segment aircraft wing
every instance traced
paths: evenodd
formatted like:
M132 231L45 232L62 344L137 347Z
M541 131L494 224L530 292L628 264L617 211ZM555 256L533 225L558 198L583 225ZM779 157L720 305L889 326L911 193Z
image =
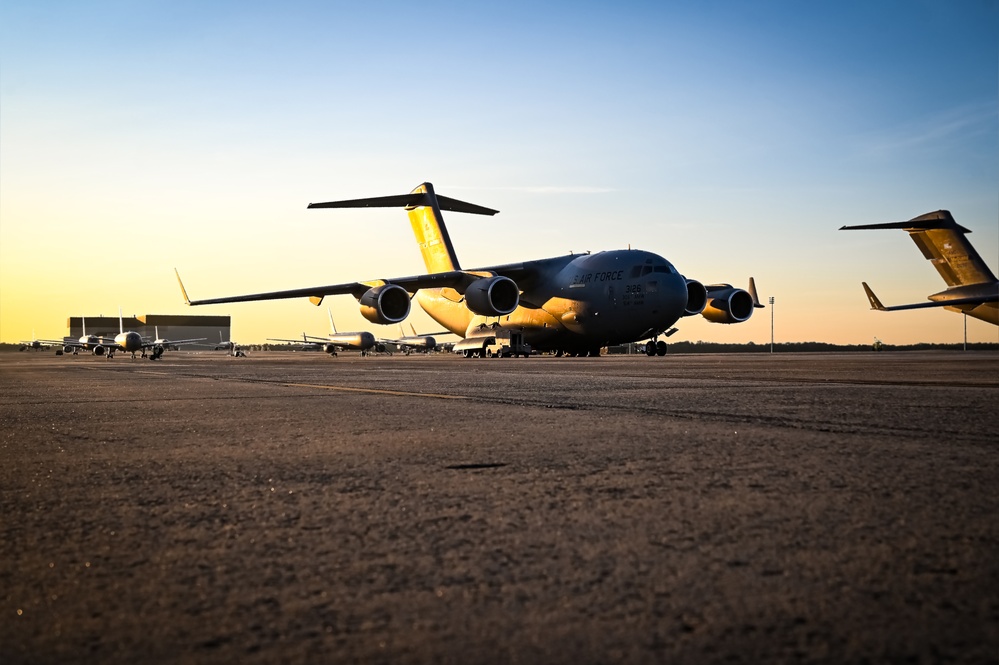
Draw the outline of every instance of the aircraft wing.
M330 295L351 295L358 299L372 287L386 284L399 285L411 294L421 289L445 287L461 288L482 276L470 271L451 271L388 279L373 280L368 282L354 282L279 291L232 296L208 299L190 300L178 272L177 277L186 304L193 306L224 303L295 298L308 297L314 304L319 305L324 297Z
M869 286L866 282L861 282L873 310L884 311L891 311L917 309L939 307L956 307L966 305L981 305L986 302L990 302L990 300L986 300L981 296L962 297L932 301L900 305L887 306L883 305L878 297ZM993 297L991 301L997 300Z
M949 211L941 210L925 214L908 221L876 224L844 226L839 230L900 229L907 231L925 258L930 261L949 287L953 287L996 282L995 276L965 236L970 231L956 223ZM937 306L932 304L919 306Z

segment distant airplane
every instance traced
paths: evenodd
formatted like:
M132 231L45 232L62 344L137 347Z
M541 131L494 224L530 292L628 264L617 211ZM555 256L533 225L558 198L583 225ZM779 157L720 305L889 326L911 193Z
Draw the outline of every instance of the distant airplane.
M498 211L435 194L432 184L424 182L409 194L313 204L309 208L405 207L429 273L420 275L191 301L180 283L186 304L196 305L306 297L318 306L327 295L351 294L359 301L362 316L373 323L384 325L401 323L409 315L412 295L416 294L423 309L447 330L463 338L484 323L493 323L523 333L524 341L537 350L550 350L574 356L598 356L601 347L651 338L645 348L648 355L665 355L668 346L658 336L667 334L681 317L700 314L714 323L738 323L746 321L760 304L751 278L748 291L724 284L706 286L679 273L669 261L654 253L632 249L569 255L470 270L461 269L440 211L444 210L494 216Z
M159 338L158 326L154 326L155 339L152 343L152 352L149 357L154 360L162 356L166 349L170 349L177 350L178 345L203 341L207 338L196 338L180 340L170 340L166 338Z
M907 231L925 258L932 263L948 286L946 290L927 296L930 302L890 306L885 307L866 282L861 282L873 310L886 311L940 307L985 321L994 325L999 325L999 283L995 276L965 236L971 231L957 224L949 211L940 210L919 216L908 221L865 225L843 226L840 230L886 229L902 229Z
M401 324L399 324L400 337L396 339L378 339L379 343L384 344L394 344L407 355L412 352L419 352L426 353L434 350L437 346L436 339L430 335L421 335L416 332L415 327L411 325L413 335L406 336Z
M120 332L113 339L86 334L85 318L83 318L83 335L78 339L67 337L61 342L66 352L71 352L75 355L81 350L89 350L95 355L104 355L108 360L112 359L117 351L131 353L133 360L140 351L143 358L148 357L153 361L161 357L165 347L164 340L145 341L138 332L130 331L124 331L123 318L119 307L119 322ZM166 343L174 345L193 342L199 340L178 340ZM152 353L147 355L146 349L152 349Z
M232 357L246 357L245 351L235 342L231 340L224 340L221 329L219 332L220 342L212 348L215 350L224 350L229 352Z
M55 341L41 340L36 337L33 329L32 333L33 339L29 341L23 340L19 342L20 346L18 351L24 351L31 349L36 351L44 348L48 348L54 346L61 346L61 342Z
M268 341L316 343L322 345L322 350L332 356L336 358L338 350L359 350L362 356L368 354L371 349L384 350L384 346L379 347L379 343L372 333L366 331L338 333L330 309L328 308L329 319L332 333L324 337L303 334L303 340L268 338Z
M71 353L76 356L80 350L85 350L99 356L105 355L108 343L101 337L94 335L88 335L86 331L86 326L85 317L82 317L82 336L79 338L65 337L61 340L39 340L42 342L62 346L65 353Z

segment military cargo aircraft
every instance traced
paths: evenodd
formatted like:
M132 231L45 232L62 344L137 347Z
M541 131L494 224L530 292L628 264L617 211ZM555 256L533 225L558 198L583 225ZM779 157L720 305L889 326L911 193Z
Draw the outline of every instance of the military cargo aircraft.
M408 316L414 294L425 311L447 330L463 338L483 324L494 324L520 332L532 349L576 356L597 356L603 346L650 339L645 349L648 355L665 355L667 346L658 336L669 334L680 317L700 314L714 323L742 323L761 305L751 277L748 291L725 284L708 285L684 276L666 259L652 252L627 249L578 254L466 270L461 268L442 216L442 210L494 216L498 211L436 194L431 183L425 181L409 194L312 204L308 208L405 207L428 272L420 275L197 300L189 299L181 281L181 291L188 306L305 297L317 305L328 295L350 294L358 300L363 317L379 325L399 324Z
M933 264L947 285L946 290L927 296L929 302L890 306L884 306L866 282L861 282L873 310L886 311L940 307L985 321L994 325L999 325L999 281L965 236L970 230L958 225L948 210L938 210L914 218L908 221L865 225L843 226L839 230L902 229L907 231L925 258Z

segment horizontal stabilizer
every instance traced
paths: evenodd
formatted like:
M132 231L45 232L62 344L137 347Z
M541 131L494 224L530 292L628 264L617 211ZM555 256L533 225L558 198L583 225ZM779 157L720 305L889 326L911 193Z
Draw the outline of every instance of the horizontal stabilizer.
M356 208L379 207L395 207L414 208L420 206L431 206L433 194L429 192L415 192L410 194L318 203L310 203L307 208ZM499 211L448 197L436 195L436 199L439 207L442 211L460 212L492 216L498 213Z
M925 214L907 221L872 224L841 226L839 230L864 230L887 229L901 229L914 231L940 229L950 229L962 233L970 233L970 230L957 224L950 212L946 210L940 210Z

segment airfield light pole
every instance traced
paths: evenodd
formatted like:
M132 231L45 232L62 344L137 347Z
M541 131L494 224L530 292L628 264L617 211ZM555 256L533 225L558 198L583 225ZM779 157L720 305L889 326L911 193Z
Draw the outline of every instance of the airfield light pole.
M771 312L771 340L770 351L772 355L774 348L774 311L773 307L774 303L774 296L769 297L769 301Z

